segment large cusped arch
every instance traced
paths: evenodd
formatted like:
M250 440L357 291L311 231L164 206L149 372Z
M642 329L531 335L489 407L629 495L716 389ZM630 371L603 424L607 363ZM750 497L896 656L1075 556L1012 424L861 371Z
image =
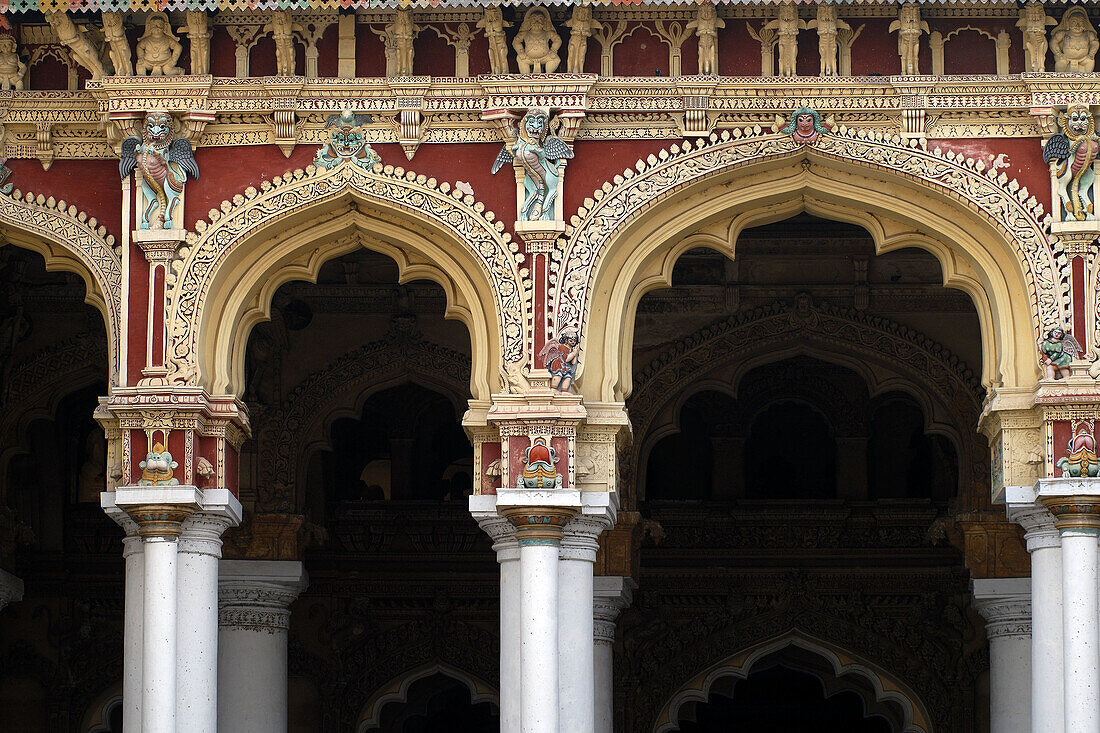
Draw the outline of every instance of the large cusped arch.
M784 219L801 212L858 225L870 232L878 254L905 247L920 247L938 258L946 285L968 293L978 312L983 342L982 380L988 386L1030 385L1039 375L1033 347L1039 324L1065 322L1068 307L1060 287L1066 266L1065 258L1051 248L1041 206L1014 182L970 159L937 150L930 152L883 135L845 130L820 137L815 146L798 145L787 135L727 133L653 155L597 190L572 219L554 293L555 317L559 325L580 327L588 349L579 384L588 399L621 400L631 393L634 313L641 297L650 290L670 285L676 257L692 247L708 246L732 257L741 230Z
M168 301L169 332L167 364L172 383L200 384L215 394L240 394L244 387L244 362L248 335L253 325L269 317L272 297L281 284L296 279L314 281L323 262L363 246L391 257L397 263L400 282L427 278L439 284L447 295L447 316L461 320L470 330L473 359L470 389L475 398L487 399L503 363L521 360L529 322L515 248L494 215L473 199L431 179L388 166L368 172L348 163L326 172L310 168L289 173L239 195L196 226L170 276Z

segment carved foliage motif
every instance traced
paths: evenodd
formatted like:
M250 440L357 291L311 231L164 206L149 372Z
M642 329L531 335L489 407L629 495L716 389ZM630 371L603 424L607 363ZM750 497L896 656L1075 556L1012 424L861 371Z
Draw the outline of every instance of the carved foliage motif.
M263 183L259 191L250 187L243 196L234 197L234 203L223 202L222 211L212 210L210 222L200 221L196 226L197 234L188 234L187 251L182 261L175 263L178 276L171 278L169 296L169 379L175 383L194 383L198 376L195 352L198 330L210 286L221 264L243 240L284 218L352 192L388 211L400 211L403 217L425 220L453 234L455 242L467 246L481 265L492 286L505 363L522 360L526 307L515 256L500 222L479 203L444 184L388 165L380 172L368 172L353 166L341 166L331 171L319 172L312 166Z
M562 260L554 314L560 326L582 327L591 303L592 287L603 255L628 226L672 196L681 193L684 185L717 178L733 169L765 160L819 154L859 165L900 174L979 213L1002 233L1015 251L1023 269L1036 322L1065 322L1068 308L1060 283L1067 276L1065 259L1055 255L1050 246L1044 224L1042 206L1014 181L965 156L908 146L899 137L841 128L834 134L821 138L810 153L787 137L751 134L743 138L739 130L681 146L675 145L625 170L586 201L565 232L568 240Z

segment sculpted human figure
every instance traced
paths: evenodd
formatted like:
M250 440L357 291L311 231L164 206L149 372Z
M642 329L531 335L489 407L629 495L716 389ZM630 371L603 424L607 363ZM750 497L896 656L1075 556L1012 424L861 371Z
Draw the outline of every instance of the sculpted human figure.
M1026 71L1035 73L1044 71L1048 47L1046 27L1058 23L1053 18L1047 15L1042 2L1031 2L1020 9L1020 17L1016 25L1021 29L1025 54L1025 67Z
M778 37L778 75L784 77L791 77L796 75L797 50L797 38L799 30L807 27L805 22L798 17L798 9L792 4L786 3L779 6L779 17L765 25L764 28L774 30ZM834 44L835 42L835 25L834 27Z
M1045 338L1039 340L1040 361L1044 368L1046 378L1052 380L1063 378L1070 374L1070 367L1073 359L1081 356L1082 350L1079 344L1073 336L1060 327L1054 327L1047 332Z
M11 89L20 90L24 89L24 80L27 69L27 65L21 60L17 52L17 42L13 36L0 36L0 89Z
M102 12L104 40L108 43L109 56L116 75L133 75L133 68L131 58L131 50L123 25L121 12Z
M575 329L565 328L557 337L550 340L540 352L539 359L551 375L550 389L561 392L569 392L579 366L580 349L578 348L579 336Z
M275 44L276 52L276 74L284 76L291 76L295 74L296 58L295 42L293 32L301 29L300 25L294 23L290 11L275 11L271 16L271 21L264 29L271 33Z
M698 63L700 75L717 75L718 57L717 29L726 27L724 21L718 17L715 6L709 3L699 5L695 19L685 25L685 30L694 30L698 39Z
M483 18L477 22L476 26L484 31L488 42L488 48L490 67L493 74L508 74L508 52L504 28L510 27L511 23L503 20L501 8L497 7L486 7Z
M394 76L409 76L413 75L414 42L416 35L420 28L413 23L411 10L398 10L392 23L386 26L386 31L394 53Z
M512 45L517 55L517 65L520 73L554 73L560 64L558 52L562 42L560 37L554 29L548 11L542 7L533 7L527 11Z
M1052 32L1050 47L1055 59L1055 72L1093 72L1095 65L1095 57L1100 45L1097 34L1089 19L1086 11L1079 6L1068 9L1063 16L1062 21Z
M838 74L838 34L841 29L851 31L850 26L844 21L838 18L836 6L823 4L818 6L816 19L806 24L807 28L817 30L819 43L820 71L820 76L834 76Z
M523 167L525 198L519 213L521 219L527 221L548 221L554 218L554 205L557 195L563 160L573 159L574 154L566 142L559 137L549 134L550 113L548 109L532 108L525 115L515 133L514 142L505 144L494 162L491 173L496 174L503 165L517 162Z
M176 65L183 48L169 26L167 16L163 13L155 13L147 19L144 33L137 43L137 60L136 73L140 75L161 75L172 76L182 74L182 69Z
M185 31L189 38L191 66L191 74L202 75L209 74L210 50L210 40L212 36L207 16L205 11L189 11L186 14L187 23Z
M918 59L920 34L929 32L929 27L926 21L921 20L919 5L912 3L908 3L900 6L898 20L892 22L889 28L890 32L898 31L898 50L901 61L901 75L916 75L920 74Z
M592 8L588 6L578 6L574 10L570 19L566 24L571 30L568 46L567 73L583 73L583 67L587 50L588 39L594 31L600 28L600 22L592 19Z
M62 44L68 47L74 59L91 73L92 79L96 80L106 75L106 71L94 46L76 27L67 13L62 11L44 13L44 17Z

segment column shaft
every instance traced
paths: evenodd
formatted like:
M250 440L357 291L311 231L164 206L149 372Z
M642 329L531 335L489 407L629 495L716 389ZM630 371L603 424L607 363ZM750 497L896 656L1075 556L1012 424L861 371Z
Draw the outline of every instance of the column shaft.
M142 664L142 733L176 733L177 573L177 543L175 537L151 536L144 539L144 589Z
M521 669L521 616L522 594L519 555L519 551L513 538L510 548L498 550L497 556L500 567L500 697L500 733L520 733L522 716L520 675Z
M990 728L997 733L1029 733L1031 725L1031 586L1029 578L1006 578L1002 579L975 579L973 583L974 605L987 621L986 629L990 647Z
M1060 545L1037 548L1031 552L1032 577L1032 733L1063 733L1065 729L1062 625L1062 557Z
M522 733L559 733L558 680L558 541L521 540L520 549L522 634L521 639Z
M144 551L142 539L133 533L123 539L125 569L123 651L123 733L141 733L142 687L142 666L144 589Z
M1060 528L1062 541L1064 675L1066 733L1100 733L1100 609L1097 584L1098 554L1097 530L1090 527Z
M558 574L558 594L559 722L561 729L577 733L592 733L595 721L594 690L593 597L593 568L598 548L598 536L606 525L601 519L580 514L566 526L559 555Z
M599 576L594 579L593 609L594 623L594 685L595 733L612 733L614 715L613 692L613 648L616 620L622 609L629 605L635 585L630 578L615 576Z

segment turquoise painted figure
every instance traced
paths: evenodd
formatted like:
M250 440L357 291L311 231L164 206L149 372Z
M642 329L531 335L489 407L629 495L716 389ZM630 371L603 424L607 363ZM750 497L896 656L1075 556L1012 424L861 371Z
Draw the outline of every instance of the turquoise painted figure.
M145 201L139 223L139 229L164 229L183 228L182 216L178 209L187 178L199 179L199 169L189 141L185 138L174 137L172 119L168 113L157 111L146 114L142 128L142 136L129 136L122 143L120 161L120 174L123 179L136 169L141 171L140 182Z
M341 162L350 160L356 165L368 171L373 169L374 165L381 162L381 158L366 141L363 125L372 122L372 115L356 113L345 110L337 114L330 115L327 119L325 129L331 130L329 140L321 146L312 163L319 168L332 169Z
M553 219L554 208L561 172L561 161L574 158L574 154L565 141L549 133L550 110L533 108L526 113L518 128L514 142L505 145L498 155L491 170L494 175L504 165L518 161L523 168L525 198L520 208L519 219L527 221L548 221Z

